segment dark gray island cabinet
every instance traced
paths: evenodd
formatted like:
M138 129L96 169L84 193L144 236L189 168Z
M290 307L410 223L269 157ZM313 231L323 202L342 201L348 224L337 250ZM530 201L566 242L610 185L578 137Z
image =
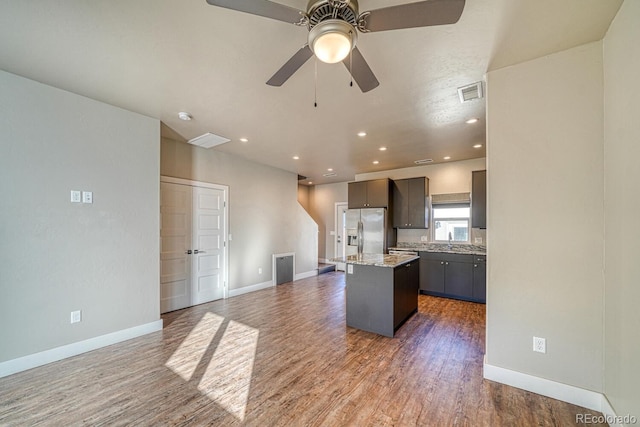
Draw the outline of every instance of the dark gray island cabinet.
M398 328L417 311L418 305L419 283L419 257L408 255L373 255L365 254L359 261L356 256L347 257L346 292L346 322L348 326L390 337L393 337Z

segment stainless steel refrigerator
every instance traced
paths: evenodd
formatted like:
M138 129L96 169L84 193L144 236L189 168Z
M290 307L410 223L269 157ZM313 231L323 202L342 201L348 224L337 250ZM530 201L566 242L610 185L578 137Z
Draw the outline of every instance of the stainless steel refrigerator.
M346 232L347 236L346 255L354 255L358 253L358 221L363 223L361 242L363 248L362 253L368 253L383 254L387 252L388 238L387 234L389 233L387 213L385 208L366 208L364 209L350 209L346 211Z

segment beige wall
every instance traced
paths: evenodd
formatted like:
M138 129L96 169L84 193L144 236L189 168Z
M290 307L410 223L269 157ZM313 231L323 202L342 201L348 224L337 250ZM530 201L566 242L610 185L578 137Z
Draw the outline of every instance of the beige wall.
M603 91L602 44L597 42L488 73L488 228L490 235L488 250L487 359L488 364L599 392L603 392L603 240L604 236L603 193ZM547 338L547 354L532 352L532 336Z
M330 259L335 257L335 236L330 233L335 230L335 203L347 203L347 182L319 185L310 187L310 199L311 213L318 225L319 229L319 242L318 255L320 259Z
M159 121L0 71L0 168L2 175L0 188L0 362L10 360L110 333L159 321L159 249L158 240L159 218ZM93 191L94 204L70 203L70 190ZM82 309L82 322L70 325L70 312Z
M640 2L627 0L623 4L604 41L605 123L605 142L604 147L605 169L605 335L605 393L618 415L632 414L640 419L640 342L638 335L640 328L640 269L638 243L640 239L640 232L637 225L637 216L640 211L640 170L637 163L640 158L640 128L637 124L640 94L638 79L640 75L640 50L637 45L640 40Z
M430 194L440 194L464 192L471 192L472 171L479 170L485 170L487 165L486 158L477 158L468 160L456 161L391 170L360 174L356 175L356 181L368 180L381 178L400 179L425 176L429 178L429 187Z
M229 185L229 226L232 239L229 243L229 289L234 290L263 283L272 280L272 254L296 252L296 274L308 273L317 270L318 229L315 223L298 202L298 186L296 174L256 163L212 149L205 149L162 137L161 150L161 175L225 185ZM262 274L257 273L262 267Z

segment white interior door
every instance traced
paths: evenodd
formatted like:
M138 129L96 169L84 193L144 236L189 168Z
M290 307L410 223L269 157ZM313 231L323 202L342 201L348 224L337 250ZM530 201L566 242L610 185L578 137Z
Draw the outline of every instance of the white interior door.
M224 191L219 189L193 187L193 241L192 270L193 274L192 287L192 304L199 304L219 299L224 297L224 282L225 246L224 226L225 220Z
M346 212L348 208L347 203L336 203L336 227L335 250L335 256L338 258L346 256L346 249ZM345 271L346 265L345 263L337 263L336 269L341 271Z
M226 297L227 265L226 234L227 230L227 213L226 200L228 187L190 181L175 178L163 177L160 186L161 193L160 268L160 303L161 313L176 310Z
M160 207L161 218L160 241L160 304L162 313L187 307L191 305L191 261L190 256L187 252L191 250L192 228L192 187L170 183L161 182Z

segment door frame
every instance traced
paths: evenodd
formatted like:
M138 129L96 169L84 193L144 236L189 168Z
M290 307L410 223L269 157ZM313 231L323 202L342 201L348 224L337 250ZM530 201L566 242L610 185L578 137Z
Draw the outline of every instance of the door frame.
M179 178L160 175L160 182L170 183L189 186L214 189L223 191L224 207L223 206L224 216L223 226L222 224L224 238L223 247L224 258L223 291L223 299L229 298L229 248L227 243L229 240L229 230L228 226L229 220L228 214L229 210L228 196L229 198L229 186Z
M344 225L344 230L339 230L337 229L339 222L339 214L340 210L344 207L348 209L348 202L336 202L334 205L334 227L333 225L334 233L334 257L338 257L338 234L342 233L342 238L343 256L346 256L346 234L341 232L346 230L346 221ZM338 267L344 267L338 270L345 271L344 263L338 263Z

